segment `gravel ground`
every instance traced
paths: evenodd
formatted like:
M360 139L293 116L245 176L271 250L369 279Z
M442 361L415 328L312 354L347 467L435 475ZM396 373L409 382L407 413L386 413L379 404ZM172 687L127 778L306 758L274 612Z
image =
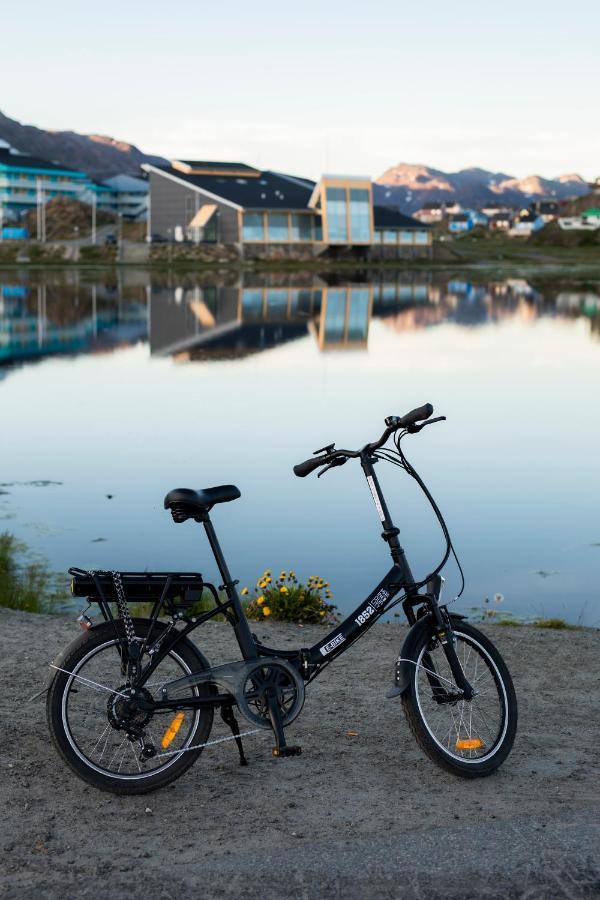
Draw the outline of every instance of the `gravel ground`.
M63 765L49 741L43 701L25 702L45 682L48 660L79 632L72 619L31 615L0 609L0 669L4 690L0 704L4 742L1 755L0 898L192 898L327 898L451 898L464 896L534 898L600 896L600 689L598 631L554 632L525 627L489 629L513 673L520 705L520 724L514 751L499 772L485 780L463 781L441 771L418 750L405 723L399 702L384 700L405 628L395 624L377 625L308 688L305 710L287 733L291 741L303 745L302 757L274 761L268 732L245 740L250 766L241 769L233 742L208 750L186 775L164 791L140 797L120 798L88 788ZM197 632L202 649L214 664L236 657L228 626L210 623ZM271 624L258 627L260 637L275 646L310 645L323 629Z

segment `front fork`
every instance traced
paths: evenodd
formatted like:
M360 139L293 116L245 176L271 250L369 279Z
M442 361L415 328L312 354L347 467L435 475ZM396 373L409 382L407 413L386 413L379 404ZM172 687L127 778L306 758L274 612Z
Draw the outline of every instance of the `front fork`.
M433 618L436 637L441 643L457 686L461 691L465 700L470 701L475 696L475 692L465 675L457 655L455 647L455 641L451 621L446 606L440 606L438 602L443 580L441 576L437 575L427 583L427 589L429 600L429 606Z

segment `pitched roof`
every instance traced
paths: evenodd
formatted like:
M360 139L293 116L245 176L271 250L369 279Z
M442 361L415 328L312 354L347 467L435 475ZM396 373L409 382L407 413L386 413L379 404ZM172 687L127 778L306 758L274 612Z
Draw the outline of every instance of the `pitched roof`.
M419 221L400 212L390 207L382 206L374 206L374 222L375 228L397 228L427 230L428 227Z
M167 175L183 181L246 209L279 209L283 210L298 209L306 210L314 187L314 182L293 178L269 171L258 172L258 176L245 177L237 175L219 174L198 174L182 171L174 167L151 167L153 171L162 171Z
M67 171L83 175L85 174L76 169L26 154L15 153L4 147L0 147L0 166L6 166L20 168L29 168L34 169Z

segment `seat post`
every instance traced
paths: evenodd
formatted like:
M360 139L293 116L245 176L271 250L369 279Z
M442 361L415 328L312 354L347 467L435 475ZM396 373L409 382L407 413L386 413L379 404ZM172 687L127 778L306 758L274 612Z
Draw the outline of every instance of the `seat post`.
M255 643L237 591L236 584L232 578L207 510L202 520L206 534L223 581L223 587L234 609L236 622L234 629L240 648L245 659L255 659L258 655Z

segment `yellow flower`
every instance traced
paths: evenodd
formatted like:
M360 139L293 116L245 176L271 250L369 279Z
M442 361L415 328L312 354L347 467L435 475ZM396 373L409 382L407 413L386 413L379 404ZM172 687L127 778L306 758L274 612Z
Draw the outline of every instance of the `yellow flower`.
M264 616L268 616L271 614L271 610L268 606L264 606L262 611Z
M333 596L331 591L330 590L326 590L325 594L326 598L331 599L332 597Z
M264 576L270 576L271 574L271 570L267 569L263 572Z
M272 580L271 577L267 577L265 580L265 581L267 585L271 583Z
M265 600L264 596L262 595L260 595L256 600L256 602L259 606L263 604Z
M243 587L245 588L242 588L241 593L242 595L246 595L250 592L249 591L247 587Z
M286 575L286 573L283 569L280 573L279 578L281 579L285 579Z
M286 586L282 586L278 589L281 594L286 594L290 592Z
M320 614L321 617L324 617L326 613L324 612L326 611L321 611Z

